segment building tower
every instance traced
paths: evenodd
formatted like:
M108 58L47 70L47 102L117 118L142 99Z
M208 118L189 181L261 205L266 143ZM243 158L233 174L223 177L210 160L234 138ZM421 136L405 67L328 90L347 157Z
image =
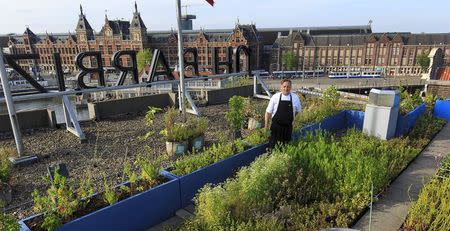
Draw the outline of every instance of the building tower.
M147 29L140 15L140 13L137 8L137 4L135 1L135 10L133 14L133 18L131 22L130 28L129 28L131 39L133 43L140 44L140 48L139 50L145 48L143 47L147 47L148 40L147 39Z
M94 40L94 33L92 28L84 15L82 6L80 4L80 13L78 22L75 30L76 32L78 43L83 44L87 43L90 40Z

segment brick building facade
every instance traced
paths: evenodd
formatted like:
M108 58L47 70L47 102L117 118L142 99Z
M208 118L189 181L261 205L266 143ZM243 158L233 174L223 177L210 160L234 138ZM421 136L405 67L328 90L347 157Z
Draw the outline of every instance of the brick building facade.
M326 71L383 70L386 75L421 75L421 69L416 61L416 55L423 53L428 53L434 48L441 48L444 52L444 64L449 63L450 51L450 33L438 34L385 33L356 34L346 35L314 35L297 32L293 32L286 36L279 36L273 45L271 59L270 70L276 70L287 69L282 60L282 55L289 51L293 51L298 58L298 67L293 68L297 70L303 70L323 69Z
M288 51L293 51L298 58L298 65L294 70L304 70L323 69L327 71L364 70L383 70L386 75L420 75L421 71L416 61L416 56L423 52L428 52L433 48L438 47L442 49L445 55L444 60L445 64L449 63L450 49L450 33L438 34L386 33L372 33L370 25L364 26L355 26L306 28L256 28L255 24L243 25L237 23L233 29L215 30L190 30L184 31L183 36L186 48L197 48L200 68L211 68L213 47L219 49L219 61L225 61L227 47L236 47L241 44L250 48L252 54L251 61L252 69L264 69L270 71L286 69L282 61L283 55ZM148 31L135 4L132 21L110 20L105 14L104 25L97 34L90 25L81 7L79 17L74 34L44 34L36 35L28 27L22 35L12 35L8 36L7 50L11 53L38 53L40 57L37 63L42 71L54 71L52 52L59 52L61 56L63 69L67 71L75 71L75 54L84 51L101 51L103 66L111 66L111 58L113 53L119 50L141 50L145 48L153 49L158 48L163 52L170 66L174 66L178 64L177 41L177 35L175 31ZM19 63L27 70L33 65L31 61L24 60ZM130 61L125 57L122 61L125 65ZM89 63L96 60L84 60Z

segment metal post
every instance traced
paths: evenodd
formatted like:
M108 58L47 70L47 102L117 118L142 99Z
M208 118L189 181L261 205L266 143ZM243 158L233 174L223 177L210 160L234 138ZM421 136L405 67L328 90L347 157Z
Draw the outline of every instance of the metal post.
M22 157L24 153L24 147L23 143L16 113L14 105L12 98L11 91L6 71L6 69L3 58L3 53L0 49L0 75L3 88L4 95L10 119L11 125L11 126L15 140L17 150L19 157Z
M177 12L177 17L178 37L178 46L179 66L180 90L181 92L179 96L181 110L182 112L183 121L187 120L186 119L186 110L184 104L185 95L184 72L184 67L183 46L183 41L181 25L181 0L176 0Z

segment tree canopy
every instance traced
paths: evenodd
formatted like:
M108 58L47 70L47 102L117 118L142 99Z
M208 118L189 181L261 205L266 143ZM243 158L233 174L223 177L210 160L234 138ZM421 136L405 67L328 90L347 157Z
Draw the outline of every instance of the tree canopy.
M137 55L137 65L138 71L141 71L145 65L150 63L152 58L152 54L150 50L151 49L145 49L143 50L138 52Z
M429 53L428 52L424 52L422 53L417 55L416 60L418 65L421 67L422 71L423 72L427 71L430 64L430 58L428 57Z
M287 51L283 56L282 58L283 60L283 64L286 66L287 70L291 70L297 67L298 63L298 56L293 53L295 52L291 51Z

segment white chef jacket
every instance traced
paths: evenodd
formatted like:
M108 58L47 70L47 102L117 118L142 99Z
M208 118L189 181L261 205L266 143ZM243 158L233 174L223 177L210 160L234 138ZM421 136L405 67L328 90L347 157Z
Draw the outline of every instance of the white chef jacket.
M266 109L266 112L271 113L271 115L272 119L277 110L280 98L280 96L282 96L281 101L288 101L290 100L290 96L288 94L287 96L282 94L280 91L279 93L277 93L272 96ZM301 110L301 103L299 97L294 93L288 93L292 96L293 110L294 116L295 118L295 114L300 112Z

